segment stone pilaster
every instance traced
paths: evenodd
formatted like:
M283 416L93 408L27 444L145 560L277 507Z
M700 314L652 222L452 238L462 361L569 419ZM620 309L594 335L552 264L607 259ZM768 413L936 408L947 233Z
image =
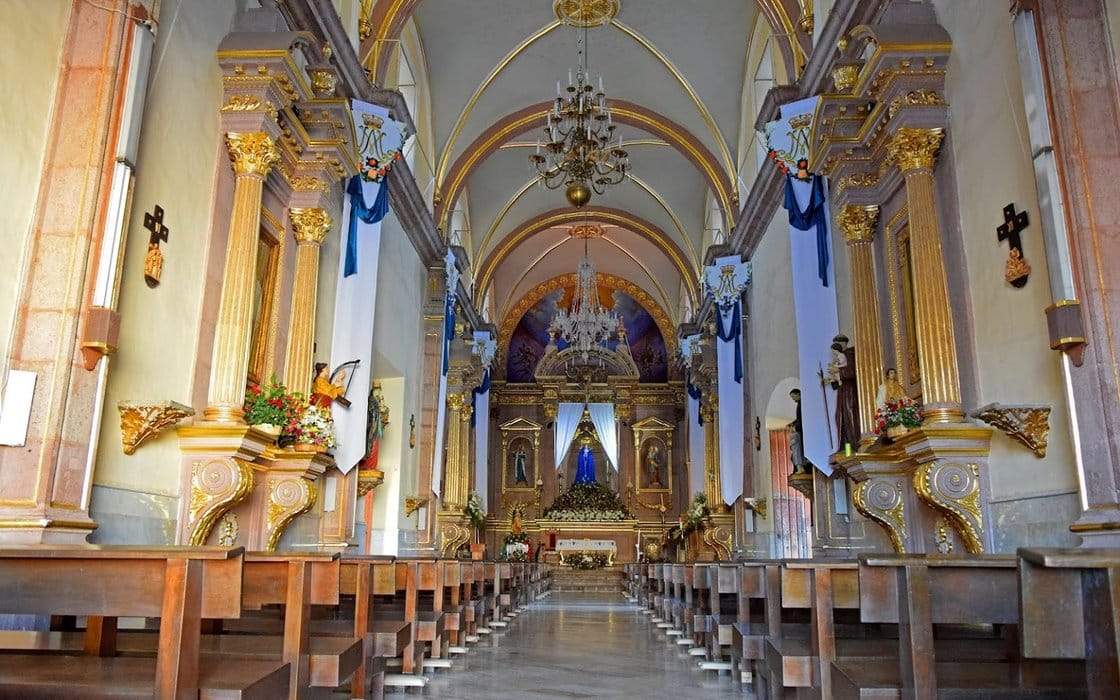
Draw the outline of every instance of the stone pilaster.
M954 423L963 421L954 327L941 240L941 229L935 196L933 173L934 162L943 138L943 130L939 128L918 128L902 127L894 133L887 145L889 157L904 175L911 237L915 301L915 315L920 365L922 375L923 413L926 423Z
M218 319L215 332L208 402L204 415L205 420L229 423L242 423L242 407L249 361L252 320L252 289L256 263L264 180L280 157L276 142L267 132L226 133L227 143L236 178Z
M285 366L285 383L290 390L307 395L311 388L313 368L312 364L315 326L320 247L331 227L332 219L322 208L293 208L288 211L297 243L295 276L293 286L291 317Z
M861 424L865 441L873 440L876 392L883 377L883 359L878 300L876 292L872 246L879 209L875 206L846 205L840 211L837 222L847 244L851 279L858 393Z

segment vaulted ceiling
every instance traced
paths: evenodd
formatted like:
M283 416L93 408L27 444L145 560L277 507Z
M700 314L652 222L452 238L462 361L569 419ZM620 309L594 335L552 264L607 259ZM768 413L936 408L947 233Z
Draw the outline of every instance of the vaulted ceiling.
M741 104L748 43L760 10L771 24L787 22L796 0L518 0L379 0L373 10L366 64L385 71L387 45L411 18L418 32L429 74L435 170L436 218L446 234L455 204L467 205L478 302L489 296L491 317L496 321L537 283L574 270L584 250L584 240L570 235L571 228L585 222L601 224L603 233L588 244L597 269L628 279L641 287L677 321L682 283L695 296L704 237L707 191L715 193L720 212L712 225L728 231L738 210L736 180ZM579 211L568 206L562 191L541 187L528 160L543 126L546 102L576 64L577 38L584 32L560 19L565 7L582 6L608 14L604 25L587 30L590 73L603 75L608 100L631 158L632 177Z

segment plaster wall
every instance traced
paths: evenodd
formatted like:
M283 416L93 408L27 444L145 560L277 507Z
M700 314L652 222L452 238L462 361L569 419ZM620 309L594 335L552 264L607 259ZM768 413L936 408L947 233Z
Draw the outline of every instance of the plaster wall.
M116 541L149 541L120 520L134 517L137 506L127 501L147 502L150 511L174 519L175 508L164 502L178 495L179 455L174 431L167 431L143 445L132 457L121 451L118 400L156 401L173 400L190 405L209 249L214 185L219 168L229 168L219 130L217 111L221 89L220 74L214 56L219 42L229 30L237 5L223 0L163 0L136 167L132 211L127 227L119 307L121 323L118 353L112 355L95 469L92 515ZM143 228L143 214L157 204L163 206L171 238L162 245L165 258L161 285L153 289L146 286L142 274L149 233ZM284 348L279 346L276 355L282 360Z
M0 96L0 132L4 137L4 152L0 162L0 190L4 195L5 206L0 208L0 248L9 264L0 279L0 385L6 372L7 348L14 319L21 275L16 265L25 246L35 209L62 48L70 12L70 3L62 0L6 0L0 4L0 72L5 78L5 88Z
M977 385L971 393L976 403L964 406L967 412L990 402L1044 404L1052 407L1048 455L1042 460L998 431L993 435L990 477L993 502L1052 497L1076 498L1077 480L1058 354L1049 349L1043 309L1051 303L1042 234L1013 33L1006 9L980 0L934 0L938 18L954 40L946 84L946 98L950 106L951 153L955 164L960 235L967 270L975 351ZM1029 283L1022 289L1013 288L1002 279L1008 246L997 241L995 228L1003 222L1002 209L1008 202L1029 213L1031 225L1023 234L1024 253L1033 270ZM1064 529L1069 521L1055 511L1054 528ZM1033 500L1022 502L1021 508L1032 508Z
M771 416L766 412L774 390L784 379L798 376L797 337L793 305L789 234L784 210L778 209L753 256L753 280L747 295L749 314L746 327L748 362L750 369L750 414L762 418L761 450L754 453L754 493L747 495L772 499L770 450L766 432L769 422L783 425L794 419L794 415ZM756 554L768 554L773 524L772 519L755 517L755 525L754 546L762 548ZM746 426L746 435L753 435L753 426Z
M390 526L385 520L394 509L386 503L381 512L375 507L381 497L375 494L374 529L416 529L416 515L405 519L401 505L404 497L415 495L418 490L420 419L420 393L422 382L422 341L426 270L395 215L391 212L383 221L378 273L378 288L375 311L373 377L377 379L403 378L403 387L399 389L397 399L389 398L392 413L390 431L399 430L399 440L386 442L380 456L382 471L397 470L397 504L398 520ZM408 445L409 416L415 416L417 441L415 449Z

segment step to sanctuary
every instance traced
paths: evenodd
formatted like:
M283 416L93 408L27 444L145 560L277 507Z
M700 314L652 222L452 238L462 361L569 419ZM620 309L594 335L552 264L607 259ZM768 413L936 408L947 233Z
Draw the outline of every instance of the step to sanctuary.
M556 592L618 592L622 590L623 582L623 570L619 567L609 567L592 570L581 570L554 564L551 568L551 589Z

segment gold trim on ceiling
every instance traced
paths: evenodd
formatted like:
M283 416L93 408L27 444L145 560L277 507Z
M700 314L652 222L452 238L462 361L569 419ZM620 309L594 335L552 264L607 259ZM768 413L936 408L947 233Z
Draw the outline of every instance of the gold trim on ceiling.
M687 252L698 276L701 270L700 261L692 241L685 229L681 220L664 198L657 190L629 171L628 178L653 198L662 208L672 221L684 240Z
M594 28L602 26L617 16L620 8L620 0L554 0L553 10L558 20L569 26L580 28Z
M562 25L561 21L556 20L539 29L524 39L495 66L487 76L476 88L458 116L447 140L441 149L441 153L435 176L436 187L437 191L441 189L455 144L466 125L467 120L484 92L503 70L531 45Z
M490 241L500 225L501 222L512 208L538 181L538 177L533 177L524 184L504 205L487 231L478 249L479 254L485 254ZM472 273L477 273L477 258L472 264Z

